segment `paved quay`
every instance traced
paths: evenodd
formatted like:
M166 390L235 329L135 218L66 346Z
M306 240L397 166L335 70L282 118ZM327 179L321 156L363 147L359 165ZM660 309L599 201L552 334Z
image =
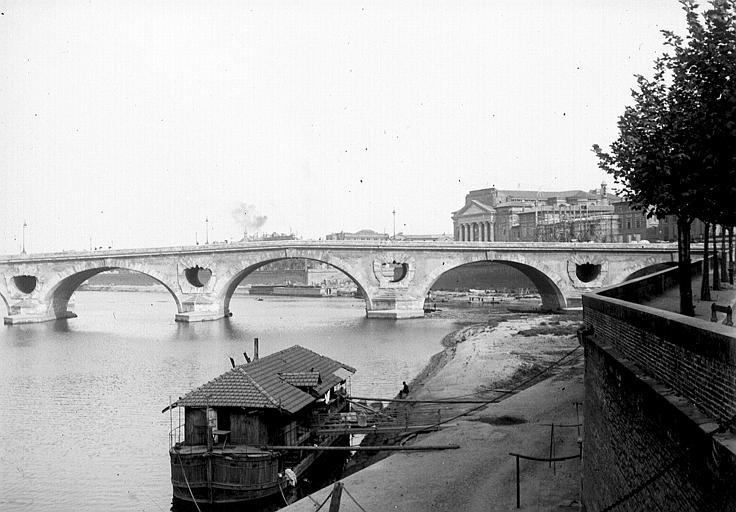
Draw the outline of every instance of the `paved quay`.
M720 306L730 306L736 309L736 286L727 282L719 282L721 290L712 290L712 271L711 269L709 277L709 282L711 286L710 295L712 300L708 301L701 301L701 296L702 276L696 276L691 282L694 310L695 313L694 318L709 322L711 318L711 305L714 303ZM679 287L673 287L662 294L647 301L643 301L642 305L679 313ZM722 322L725 318L725 314L720 312L716 314L718 322Z
M518 332L523 329L544 327L548 321L559 327L559 318L544 316L512 320L476 332L450 350L453 357L419 389L413 390L411 398L444 398L476 392L480 388L492 387L520 369L533 372L575 351L549 378L498 403L482 406L467 416L451 422L448 428L424 436L413 444L439 445L458 444L461 449L430 452L404 452L395 454L341 480L344 485L340 511L478 511L511 510L516 508L516 462L509 452L545 458L550 455L550 427L544 424L573 425L579 422L575 404L583 398L582 352L575 337L546 335L520 336ZM580 460L557 462L554 469L546 462L520 461L521 510L579 510ZM557 427L554 436L555 457L579 454L577 427ZM287 511L315 511L331 492L331 485L283 509ZM577 323L563 320L562 324L572 328ZM329 502L321 510L328 510Z

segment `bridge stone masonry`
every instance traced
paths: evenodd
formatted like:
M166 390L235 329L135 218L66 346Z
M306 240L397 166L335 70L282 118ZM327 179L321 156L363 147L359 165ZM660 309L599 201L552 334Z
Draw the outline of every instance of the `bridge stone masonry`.
M127 269L148 275L164 286L171 294L177 309L175 320L183 322L206 321L231 316L230 301L237 286L247 275L265 264L288 258L303 258L326 263L343 272L354 281L365 299L368 318L400 319L422 317L425 297L438 278L446 272L469 263L487 261L510 266L521 271L536 285L541 296L543 309L556 310L579 305L581 294L623 281L643 269L676 261L677 250L674 244L602 244L578 243L428 242L290 241L252 242L199 246L0 256L0 295L7 309L4 324L34 323L77 316L69 309L69 301L75 290L93 275L114 269Z

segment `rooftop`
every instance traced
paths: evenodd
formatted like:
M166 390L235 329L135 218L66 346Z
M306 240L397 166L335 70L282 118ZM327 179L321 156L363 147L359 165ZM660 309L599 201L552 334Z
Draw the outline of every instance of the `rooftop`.
M200 407L237 407L259 409L279 409L291 413L295 413L313 402L331 388L345 380L334 373L341 369L354 373L354 368L314 352L298 345L291 347L251 362L236 367L192 391L178 400L171 406Z

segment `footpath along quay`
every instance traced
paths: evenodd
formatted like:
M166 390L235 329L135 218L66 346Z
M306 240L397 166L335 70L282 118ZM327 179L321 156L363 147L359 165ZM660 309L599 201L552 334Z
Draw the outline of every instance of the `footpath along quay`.
M453 411L474 410L467 415L454 420L441 430L421 435L412 445L460 445L456 450L396 453L341 480L344 487L339 511L346 512L397 510L406 511L480 511L517 509L517 462L510 452L541 458L560 457L579 454L578 429L574 426L584 421L576 404L583 400L582 353L574 336L518 336L520 330L539 327L555 317L530 317L507 321L472 335L451 349L452 356L441 369L411 392L410 399L437 399L476 395L479 389L491 389L507 377L524 369L529 376L568 355L560 365L553 368L547 378L500 401L486 405L456 404ZM579 509L580 459L555 463L520 460L519 469L520 510L575 510ZM321 510L329 510L331 485L282 510L313 512L327 499ZM552 434L550 424L558 426Z

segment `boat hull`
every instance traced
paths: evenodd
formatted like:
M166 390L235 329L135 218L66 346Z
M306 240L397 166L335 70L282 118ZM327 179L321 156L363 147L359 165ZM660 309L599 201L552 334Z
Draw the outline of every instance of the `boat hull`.
M221 503L229 503L256 500L278 493L280 484L279 469L280 458L278 454L269 452L248 453L235 451L214 451L210 453L199 450L184 451L173 448L171 452L171 464L173 493L175 498L186 501Z
M259 450L254 448L236 447L225 449L215 449L209 453L199 447L183 447L170 449L173 498L187 502L226 504L249 502L269 498L282 493L288 494L289 484L287 479L281 475L286 468L284 454L277 452ZM319 452L307 453L291 468L299 479L317 460L322 458L324 454ZM323 442L323 446L349 446L349 435L332 436Z

